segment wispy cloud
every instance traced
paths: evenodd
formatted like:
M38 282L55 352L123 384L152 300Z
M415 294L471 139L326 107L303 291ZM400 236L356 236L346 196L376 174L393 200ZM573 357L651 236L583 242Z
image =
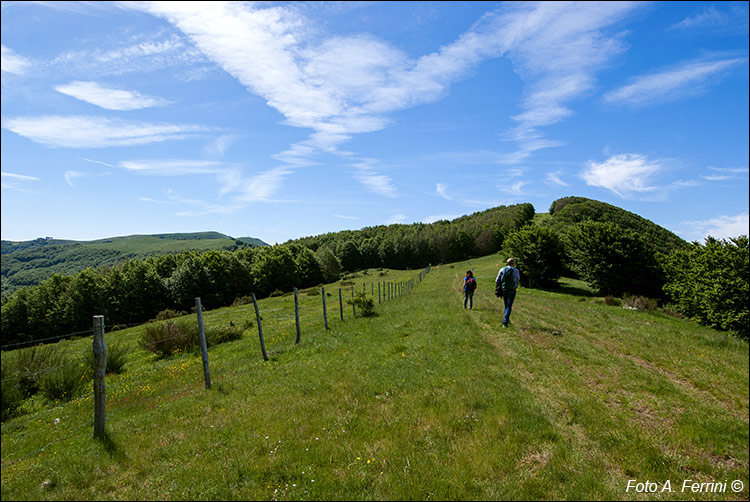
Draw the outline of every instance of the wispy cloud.
M55 90L59 92L106 109L112 110L125 111L168 105L171 102L162 98L144 95L136 91L123 90L105 87L96 82L78 81L74 81L67 84L55 86Z
M20 75L23 75L32 64L30 59L24 57L17 54L11 49L1 44L0 61L0 67L3 73L4 72Z
M736 179L747 178L749 172L749 168L718 168L709 166L708 169L714 172L714 174L705 175L701 175L702 178L711 181L720 181Z
M180 139L208 131L206 127L188 124L179 125L173 124L155 124L92 116L43 116L39 117L17 117L3 120L2 127L12 131L35 142L53 147L76 148L96 148L138 145Z
M0 172L1 185L3 189L10 189L22 191L28 191L22 188L20 188L31 182L39 181L38 177L30 176L7 172Z
M556 171L547 173L545 180L545 183L549 185L556 185L566 187L570 186L560 178L561 171Z
M460 214L436 214L434 215L430 215L422 219L422 222L427 224L432 223L439 221L446 220L450 221L459 217L463 215Z
M68 170L64 172L64 177L66 181L71 187L75 187L73 180L79 178L92 178L96 177L107 176L111 174L110 172L99 173L95 173L91 174L73 170Z
M392 198L396 198L397 190L393 184L392 180L389 176L377 173L373 168L366 164L362 163L354 166L356 169L353 176L361 183L371 191L384 196Z
M137 173L162 176L175 176L205 174L215 174L224 171L224 165L211 161L207 161L176 159L170 159L168 160L160 159L158 160L123 161L118 164L124 168Z
M391 216L387 219L385 223L388 224L401 224L407 221L407 217L406 215L401 213L398 213Z
M335 217L343 219L352 220L357 220L361 219L359 217L343 215L338 214L334 214Z
M187 75L194 73L198 68L206 66L208 62L204 56L181 37L174 33L165 35L159 32L146 38L141 36L125 38L122 42L120 37L115 37L119 46L111 47L99 47L82 51L72 51L61 54L52 60L44 63L45 71L53 71L59 75L73 76L77 78L98 78L104 76L113 76L141 72L149 72L160 69L176 68L176 72L187 72L182 78L188 79Z
M626 46L620 41L621 34L609 35L606 30L642 5L636 2L539 2L535 3L513 3L511 8L498 19L504 44L516 70L528 85L522 105L524 111L513 118L518 122L518 126L504 134L503 138L517 142L518 150L507 158L508 162L522 162L539 149L561 146L561 142L543 138L538 128L560 122L574 113L565 104L592 90L596 79L596 73L610 63L612 58L622 53Z
M437 183L436 188L436 193L440 196L448 200L452 200L451 199L447 194L446 189L447 191L447 185L446 185L442 183Z
M703 7L701 11L695 15L689 16L672 26L672 29L678 29L683 30L690 29L727 30L731 32L735 32L741 30L746 32L748 28L748 7L746 2L722 2L721 6L727 10L721 10L715 5L711 5L707 7Z
M635 77L632 83L606 94L603 99L609 103L620 105L624 104L638 106L671 102L690 96L695 96L703 93L712 85L716 84L729 74L730 70L747 61L747 58L730 58L710 61L692 61L652 74Z
M730 215L723 215L705 220L697 221L686 221L681 226L687 230L683 233L689 241L699 241L704 239L709 236L719 239L727 239L750 234L750 216L747 212L732 216Z
M597 162L591 161L587 163L587 167L581 172L581 176L588 185L602 187L621 197L628 197L637 193L650 192L657 190L656 186L650 184L650 179L659 173L663 168L661 161L653 161L640 154L622 154L613 156L603 162Z

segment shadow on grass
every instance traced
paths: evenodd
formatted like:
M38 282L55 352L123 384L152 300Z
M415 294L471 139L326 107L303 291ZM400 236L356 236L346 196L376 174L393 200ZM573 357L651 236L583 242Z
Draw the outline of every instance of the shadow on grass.
M587 298L590 298L598 296L585 282L579 280L568 278L561 278L555 285L539 286L536 288L544 291L558 293Z
M125 461L128 459L125 453L114 438L109 434L111 433L105 431L102 435L94 437L95 439L110 456L114 460L121 462Z

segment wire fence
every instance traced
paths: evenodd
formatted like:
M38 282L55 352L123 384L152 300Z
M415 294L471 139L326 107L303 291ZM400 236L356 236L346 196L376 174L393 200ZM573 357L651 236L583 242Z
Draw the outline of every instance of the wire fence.
M102 316L95 316L92 329L33 341L10 344L1 347L4 356L15 353L40 349L42 343L92 336L92 351L82 360L80 356L80 344L67 343L61 347L55 347L59 359L78 351L69 361L40 369L29 368L7 378L3 370L2 387L17 385L25 378L34 378L62 371L70 367L88 365L93 369L93 387L71 400L61 400L52 407L40 405L16 419L2 422L2 436L20 430L35 430L27 444L45 444L24 452L15 450L13 442L3 442L1 467L5 468L46 452L50 446L84 430L93 424L93 438L106 437L106 419L124 415L129 410L142 406L149 410L171 401L232 378L238 371L238 362L241 358L248 370L259 367L272 358L294 348L308 334L315 334L331 328L330 323L346 321L344 302L351 300L351 317L357 317L356 296L360 293L379 305L411 293L433 268L428 266L411 279L400 281L376 281L364 282L361 286L344 281L345 286L328 292L324 287L293 291L293 307L285 303L265 304L262 310L255 298L253 304L237 306L231 310L233 316L255 317L261 356L248 366L247 356L254 350L224 356L224 360L210 361L206 344L200 300L196 298L196 310L200 330L201 360L194 358L185 359L157 358L151 366L136 372L124 372L114 381L106 378L107 346L117 345L131 353L139 347L148 350L151 346L180 337L170 336L145 342L125 333L126 338L120 334L120 328L141 325L105 324ZM233 326L234 322L225 311L212 316L211 326ZM47 428L29 427L39 423L52 426ZM201 371L204 377L203 387L197 376ZM90 419L82 418L93 410L94 416ZM152 377L157 374L169 377L158 379Z

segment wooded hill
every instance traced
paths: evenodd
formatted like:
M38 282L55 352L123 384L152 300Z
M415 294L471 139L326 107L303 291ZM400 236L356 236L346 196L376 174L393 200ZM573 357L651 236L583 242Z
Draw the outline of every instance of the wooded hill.
M2 241L2 296L6 297L22 287L36 285L49 278L55 273L63 275L72 275L90 267L112 266L130 259L142 259L152 256L181 252L187 250L203 251L212 250L231 250L246 246L266 246L267 244L259 239L249 237L235 238L216 232L197 232L144 235L135 235L108 238L90 241L81 241L41 238L29 241Z

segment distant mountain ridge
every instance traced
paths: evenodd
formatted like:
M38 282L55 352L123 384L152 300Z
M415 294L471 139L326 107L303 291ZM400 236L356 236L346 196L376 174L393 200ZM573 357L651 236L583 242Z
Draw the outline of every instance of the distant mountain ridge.
M189 233L172 233L113 237L88 241L65 240L48 237L27 241L1 241L2 268L2 296L5 297L22 287L37 284L55 274L72 275L90 267L111 266L129 259L140 259L164 254L177 253L188 250L202 251L213 250L231 250L246 246L268 246L264 241L251 237L236 238L214 231Z

